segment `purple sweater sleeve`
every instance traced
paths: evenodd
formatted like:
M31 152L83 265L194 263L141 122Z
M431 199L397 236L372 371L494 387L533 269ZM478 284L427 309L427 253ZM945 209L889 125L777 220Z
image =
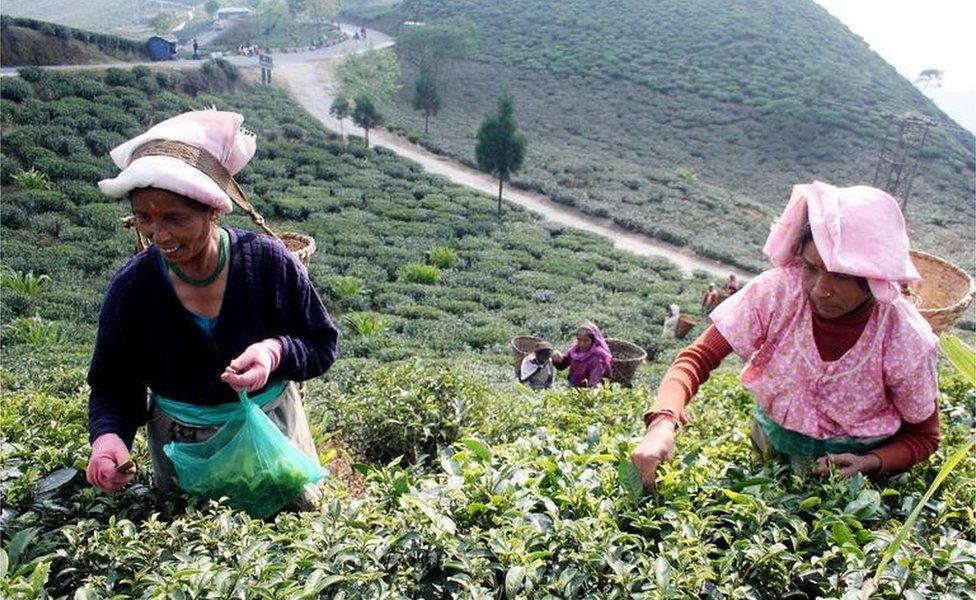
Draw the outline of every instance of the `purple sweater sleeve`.
M131 448L136 431L148 418L147 384L137 375L143 371L137 363L141 352L127 333L123 312L126 274L122 273L111 285L101 308L97 337L87 379L90 387L88 425L91 443L104 433L115 433Z
M277 337L283 346L282 358L276 374L289 380L304 381L325 373L335 361L337 357L338 332L321 300L315 291L304 269L295 260L289 260L287 277L289 284L286 310L289 315L290 331Z

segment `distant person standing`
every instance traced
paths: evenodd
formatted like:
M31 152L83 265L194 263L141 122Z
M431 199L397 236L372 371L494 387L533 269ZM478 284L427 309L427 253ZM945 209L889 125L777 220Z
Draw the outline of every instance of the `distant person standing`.
M701 307L703 313L708 314L720 303L721 299L715 283L709 283L703 298Z
M362 40L366 40L367 38L367 31L364 25L360 29L360 36Z
M670 304L666 311L666 316L663 322L661 337L663 339L674 339L676 336L676 331L680 315L680 307L676 304Z
M725 285L725 290L726 296L731 296L735 293L741 289L741 285L737 278L735 274L730 274L728 279Z
M199 46L197 38L193 38L193 59L198 61L200 57L199 52Z

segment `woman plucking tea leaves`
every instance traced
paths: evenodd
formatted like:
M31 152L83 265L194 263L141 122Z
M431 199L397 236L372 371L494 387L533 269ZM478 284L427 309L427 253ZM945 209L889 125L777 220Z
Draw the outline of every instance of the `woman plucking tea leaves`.
M146 423L155 484L163 492L175 491L181 465L172 461L173 449L192 448L224 430L241 413L238 391L247 390L253 403L318 467L318 461L296 383L323 374L336 359L337 330L302 267L276 238L219 226L219 216L231 211L234 201L247 203L233 176L253 158L255 137L241 129L242 115L211 110L188 112L165 121L114 149L110 155L122 170L117 177L99 182L101 191L112 198L129 197L137 230L153 244L128 262L113 278L102 305L97 339L88 377L90 386L89 425L92 453L87 473L90 483L105 490L120 490L132 480L133 470L117 471L116 466L126 462L137 429ZM318 502L318 489L308 484L296 497L297 505L308 508ZM147 388L152 394L147 407Z
M764 248L774 266L721 304L710 315L713 323L692 345L679 354L661 382L654 405L644 416L648 431L631 457L648 488L654 484L656 467L673 456L675 427L686 422L685 406L711 372L732 351L748 362L742 374L742 383L757 398L751 437L758 450L817 459L816 473L824 473L833 463L844 476L902 471L932 455L940 439L937 405L937 337L915 307L900 295L900 284L919 280L919 275L909 258L909 245L904 219L894 199L880 190L864 186L839 188L816 182L795 186L789 204L772 229Z

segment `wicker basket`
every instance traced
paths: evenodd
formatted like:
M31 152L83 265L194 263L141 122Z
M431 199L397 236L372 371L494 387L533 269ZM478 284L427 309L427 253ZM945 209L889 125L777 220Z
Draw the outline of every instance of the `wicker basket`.
M936 334L947 331L963 313L973 300L976 293L973 280L966 271L936 256L924 252L912 250L910 254L911 259L923 279L909 288L903 289L903 294L915 303L921 313Z
M610 338L606 340L612 355L610 380L621 384L629 385L639 365L646 360L647 354L642 348L630 342L617 339Z
M684 315L680 315L677 323L675 327L675 337L682 340L694 327L698 323L693 319Z
M511 339L511 345L513 352L513 362L516 378L521 378L521 363L526 356L534 351L535 347L542 339L530 336L521 336Z

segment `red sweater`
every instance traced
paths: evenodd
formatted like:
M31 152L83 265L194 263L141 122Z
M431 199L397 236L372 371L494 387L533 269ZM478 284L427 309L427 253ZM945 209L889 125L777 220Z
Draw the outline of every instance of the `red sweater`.
M685 407L714 369L732 352L732 348L718 330L713 325L708 327L698 339L678 355L666 373L658 389L656 401L643 417L647 424L652 414L661 411L671 411L682 425L688 423ZM893 435L887 443L869 453L879 457L881 465L879 472L893 472L905 470L929 457L937 449L940 439L940 426L937 407L930 417L916 424L904 422L900 430ZM813 314L814 340L823 361L836 361L857 341L870 316L873 302L869 302L853 313L831 321Z

